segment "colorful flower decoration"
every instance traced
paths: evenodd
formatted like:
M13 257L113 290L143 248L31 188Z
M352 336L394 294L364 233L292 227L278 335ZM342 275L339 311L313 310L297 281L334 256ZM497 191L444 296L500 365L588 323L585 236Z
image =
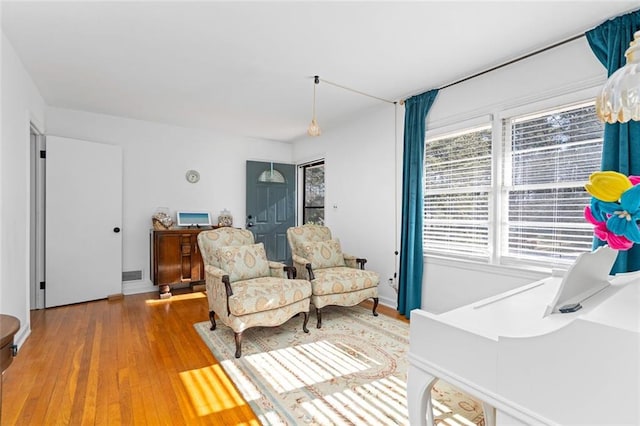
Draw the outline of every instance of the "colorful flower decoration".
M600 239L607 242L610 247L619 250L628 250L636 243L640 243L640 229L638 225L640 218L640 176L626 176L620 173L611 171L594 172L585 187L588 193L592 196L591 205L585 208L584 214L587 221L594 225L594 234Z

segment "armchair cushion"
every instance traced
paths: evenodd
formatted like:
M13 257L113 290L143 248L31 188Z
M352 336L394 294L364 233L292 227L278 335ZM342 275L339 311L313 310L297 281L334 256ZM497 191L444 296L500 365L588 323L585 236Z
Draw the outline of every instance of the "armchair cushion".
M217 248L224 246L238 246L254 244L253 234L247 230L239 229L228 227L224 227L216 229L202 232L198 234L198 242L203 260L206 265L220 266L216 252Z
M328 240L322 241L306 242L303 246L303 254L306 259L308 259L311 265L314 270L341 266L345 266L345 262L339 240Z
M292 227L287 230L287 238L290 245L292 253L302 255L302 249L305 244L309 242L324 241L331 240L332 238L329 228L324 226L307 224L297 227Z
M263 243L240 246L227 246L219 247L216 251L216 255L221 269L225 271L229 276L229 280L231 283L242 280L247 280L260 277L268 277L270 273L269 265Z
M275 309L284 307L305 299L311 297L311 288L308 281L295 279L291 280L282 278L268 277L262 277L237 282L232 284L233 295L229 299L229 310L232 315L239 316L268 311Z
M377 273L370 271L351 268L343 266L344 267L338 267L322 269L314 271L315 279L311 281L313 295L318 296L359 291L369 288L377 287L379 278Z

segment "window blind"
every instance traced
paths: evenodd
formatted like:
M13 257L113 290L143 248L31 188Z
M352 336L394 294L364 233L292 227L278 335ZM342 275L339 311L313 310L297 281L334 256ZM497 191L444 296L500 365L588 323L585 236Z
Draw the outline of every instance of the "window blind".
M566 262L574 260L578 254L590 250L593 237L592 226L584 220L583 211L590 201L590 197L583 187L592 172L599 170L602 146L603 125L598 121L593 103L588 103L561 108L536 114L503 120L504 160L504 205L506 222L503 229L502 256L524 259Z
M490 123L486 125L435 138L427 139L425 146L425 184L423 234L425 251L432 251L447 254L464 255L485 258L489 256L489 212L491 184L491 145L492 139Z

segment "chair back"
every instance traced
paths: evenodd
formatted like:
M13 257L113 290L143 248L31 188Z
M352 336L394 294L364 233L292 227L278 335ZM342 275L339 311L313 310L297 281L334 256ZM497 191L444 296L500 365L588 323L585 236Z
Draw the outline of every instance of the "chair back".
M205 265L211 265L219 268L220 266L215 252L217 248L225 246L241 246L254 244L254 234L247 230L228 227L222 227L217 229L200 232L198 235L198 244Z
M292 227L287 230L287 239L292 252L294 254L298 256L304 257L303 247L306 242L310 242L327 241L332 239L330 229L326 226L306 224L298 227Z

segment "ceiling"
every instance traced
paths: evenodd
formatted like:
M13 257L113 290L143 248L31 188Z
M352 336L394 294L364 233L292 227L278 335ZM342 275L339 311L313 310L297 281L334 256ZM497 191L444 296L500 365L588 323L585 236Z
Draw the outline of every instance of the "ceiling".
M638 8L638 1L465 1L379 2L291 1L224 2L214 1L63 2L2 1L2 28L48 105L187 127L210 129L255 138L290 142L304 136L312 113L313 76L393 101L436 88L589 30L607 19ZM322 82L317 86L317 117L324 134L381 102Z

